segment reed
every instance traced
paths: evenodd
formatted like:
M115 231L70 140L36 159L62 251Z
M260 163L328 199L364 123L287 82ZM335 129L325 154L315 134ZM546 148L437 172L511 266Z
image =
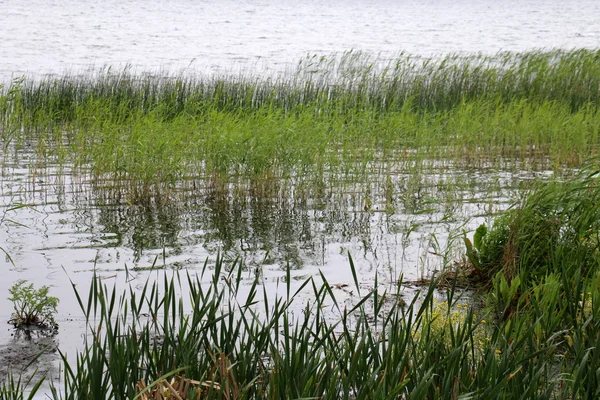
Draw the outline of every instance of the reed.
M300 62L296 70L272 78L261 78L247 75L212 77L135 75L127 68L118 72L110 68L81 75L69 75L37 81L19 79L3 91L8 102L3 107L3 116L20 115L26 120L45 117L53 121L78 121L78 108L100 101L115 121L158 110L162 119L168 120L185 113L214 110L245 114L257 110L280 110L288 115L307 109L330 116L341 115L350 117L358 111L369 110L381 113L402 110L407 102L417 110L446 110L475 99L509 102L524 100L536 103L550 101L566 103L574 110L597 103L600 72L598 50L582 50L568 51L535 51L524 53L499 53L493 56L473 55L468 56L448 55L441 59L422 59L403 54L388 62L374 60L362 54L350 52L336 57L308 57Z
M599 174L596 163L582 169L577 177L564 181L558 180L537 184L510 210L495 220L487 229L483 226L479 228L472 242L466 238L467 260L466 264L455 264L450 270L455 279L465 278L470 284L483 284L487 291L487 309L496 323L511 331L509 335L514 340L524 337L532 348L540 348L546 345L552 345L552 358L569 357L574 363L567 366L561 362L559 369L578 382L569 387L574 398L597 397L597 379L586 368L596 368L596 351L598 343L596 304L600 272L599 221ZM515 320L534 321L530 333L512 331ZM564 382L560 381L558 393L551 394L562 399ZM547 368L559 368L556 364Z
M325 172L355 177L369 165L384 160L400 160L408 154L418 154L415 160L448 159L474 166L494 162L533 168L553 168L577 166L585 159L597 155L600 138L598 99L600 76L597 51L580 50L448 57L438 60L423 60L404 55L385 65L356 53L330 58L308 58L300 63L297 70L275 77L230 76L214 77L173 76L158 77L133 74L127 69L118 72L109 68L99 72L41 80L19 79L0 93L0 121L5 151L32 145L41 163L71 163L98 182L121 182L134 200L165 192L184 176L204 177L219 174L230 181L242 176L257 180L266 175L282 178L299 177L307 182L319 180Z
M275 398L378 399L390 398L441 399L449 396L471 398L590 398L598 395L596 371L600 366L597 352L599 303L596 298L599 273L553 276L531 282L528 308L521 307L502 318L495 318L493 310L467 304L452 284L443 292L436 291L433 282L407 304L403 302L401 285L383 294L376 291L362 293L355 277L356 294L351 303L341 303L323 275L307 280L293 291L289 273L278 289L279 295L273 300L258 280L245 284L247 271L238 261L228 264L219 257L213 265L207 262L197 276L175 273L147 283L141 290L109 288L95 278L91 282L88 296L74 288L89 328L85 345L75 358L63 355L63 375L58 386L51 382L51 399L96 399L151 398L163 390L177 387L182 398L270 399ZM4 382L5 393L14 383ZM567 297L560 287L567 288L571 294ZM565 318L569 309L574 318Z
M2 381L0 381L0 399L5 400L30 400L35 399L35 396L43 383L45 378L34 381L34 374L25 380L23 376L24 375L10 374Z

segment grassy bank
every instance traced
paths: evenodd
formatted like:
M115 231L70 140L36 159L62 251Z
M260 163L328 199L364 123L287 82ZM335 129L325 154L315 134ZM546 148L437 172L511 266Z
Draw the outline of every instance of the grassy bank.
M405 162L408 158L417 162L443 158L475 166L492 163L549 168L578 165L585 159L597 154L600 137L599 98L600 72L598 51L580 50L569 52L502 53L495 56L449 56L441 60L420 60L403 55L384 67L352 52L340 58L304 59L297 70L273 79L244 76L214 77L154 77L106 70L86 75L17 81L5 88L0 96L0 118L4 148L16 151L30 145L42 162L74 163L96 180L119 185L134 196L166 191L184 177L208 177L227 182L243 177L261 181L271 178L297 179L321 183L326 176L358 176L377 161Z

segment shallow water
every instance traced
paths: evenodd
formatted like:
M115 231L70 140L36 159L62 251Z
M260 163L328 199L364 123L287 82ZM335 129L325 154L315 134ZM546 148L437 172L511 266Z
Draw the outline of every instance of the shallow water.
M0 293L8 294L8 287L21 278L38 285L51 285L51 294L60 298L57 320L60 326L57 341L61 351L71 353L83 344L84 320L73 291L72 284L85 295L94 272L108 285L141 287L146 281L183 269L193 274L199 273L207 259L213 263L218 254L229 260L240 258L247 267L244 273L250 283L257 273L271 297L276 296L289 268L294 290L306 279L323 273L331 284L354 284L348 260L350 253L357 267L359 281L364 290L373 289L376 276L383 288L393 286L397 280L414 281L428 275L439 266L450 235L459 235L485 221L486 215L504 209L534 175L494 168L464 169L450 163L430 162L426 170L409 170L400 162L389 160L387 165L372 166L372 174L341 184L339 180L327 180L320 189L303 193L291 181L285 190L278 186L276 191L259 193L240 189L241 185L219 187L202 179L179 183L169 201L133 205L125 196L120 198L115 190L92 183L87 175L66 165L36 167L35 156L24 151L5 162L0 189L1 212L5 219L0 225L0 242L12 259L0 259ZM24 338L14 338L10 325L0 332L0 342L21 350ZM8 321L12 306L5 296L0 296L0 321ZM385 183L375 171L390 170L392 164L398 167ZM340 301L352 296L349 290L337 290ZM41 367L53 365L46 359ZM10 206L26 205L12 210Z
M600 3L594 0L477 0L395 0L324 1L268 0L223 0L121 1L83 2L71 0L1 0L2 22L0 26L0 82L15 76L77 71L91 67L131 65L135 70L186 69L196 72L215 72L260 69L283 70L307 54L330 54L355 49L386 58L401 52L427 56L452 52L465 53L481 52L492 53L502 50L520 51L538 48L564 48L597 47L600 42Z

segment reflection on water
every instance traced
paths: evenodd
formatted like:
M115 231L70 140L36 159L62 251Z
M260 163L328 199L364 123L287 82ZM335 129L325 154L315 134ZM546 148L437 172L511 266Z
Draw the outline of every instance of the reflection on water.
M325 243L347 242L355 237L368 243L371 233L371 213L350 201L343 201L344 193L328 198L300 198L269 196L265 197L250 193L241 194L238 187L234 190L218 189L211 185L201 189L195 184L196 189L185 194L185 200L136 205L104 200L87 205L94 208L97 215L94 225L101 227L98 233L104 240L111 238L107 246L131 248L134 252L134 262L139 262L145 250L167 248L170 254L182 253L189 247L202 246L210 255L220 251L234 258L240 255L250 262L275 263L300 268L308 260L316 264L323 264Z
M339 256L349 251L359 257L366 272L382 268L417 276L416 265L427 237L455 229L474 215L486 215L505 206L521 178L511 173L494 170L463 170L450 164L431 163L421 169L394 170L392 174L382 176L380 171L390 171L390 166L378 166L359 176L325 178L307 189L306 182L290 180L245 181L233 183L216 179L192 179L179 183L166 197L132 202L113 183L100 185L78 175L64 165L61 170L51 167L35 172L15 165L6 167L3 176L2 204L21 203L31 205L6 214L18 224L5 224L2 230L6 250L13 254L18 268L42 270L59 266L69 271L92 270L94 263L108 270L118 270L125 264L142 267L152 265L158 255L161 264L175 268L196 267L220 251L229 259L240 257L250 265L301 268L307 265L324 267L347 261Z

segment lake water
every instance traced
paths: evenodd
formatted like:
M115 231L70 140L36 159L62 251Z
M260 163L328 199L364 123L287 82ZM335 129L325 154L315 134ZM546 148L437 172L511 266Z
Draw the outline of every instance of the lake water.
M65 0L1 0L2 23L0 27L0 81L24 74L34 75L86 69L90 66L129 65L138 70L187 69L197 72L216 72L255 69L282 70L308 54L330 54L354 49L388 58L402 51L422 55L481 52L492 53L502 50L520 51L538 48L596 47L600 41L600 3L594 0L342 0L319 1L315 0L233 0L211 1L203 0L127 1L107 0L99 2Z
M87 182L85 176L72 176L68 166L35 167L35 155L24 150L16 157L3 159L0 198L4 219L0 225L0 245L11 255L0 260L0 322L10 319L11 305L6 299L9 287L19 279L52 286L52 293L61 297L58 320L61 327L57 340L63 352L80 346L83 323L71 289L71 282L86 289L94 270L107 282L140 284L157 274L152 265L175 269L193 269L220 253L230 260L239 257L262 274L266 285L276 286L290 264L296 284L322 270L332 283L349 283L348 251L359 267L360 281L371 287L377 272L385 283L400 278L415 280L438 266L436 251L444 249L449 233L471 229L486 219L482 216L506 207L522 185L534 176L500 168L472 169L433 163L418 176L399 166L392 176L392 209L382 187L369 187L368 177L357 188L351 185L299 198L276 196L259 198L218 191L200 178L181 183L181 201L169 204L134 205L115 199ZM180 71L205 74L242 71L264 73L288 70L307 54L335 54L354 49L385 59L405 51L422 57L448 53L495 53L501 50L521 51L542 48L596 47L600 41L600 2L547 0L421 1L344 0L316 1L267 0L259 1L81 1L0 0L0 83L22 75L36 77L105 66L130 66L135 71ZM0 350L15 348L10 325L0 331ZM28 206L9 211L10 205L23 203Z

